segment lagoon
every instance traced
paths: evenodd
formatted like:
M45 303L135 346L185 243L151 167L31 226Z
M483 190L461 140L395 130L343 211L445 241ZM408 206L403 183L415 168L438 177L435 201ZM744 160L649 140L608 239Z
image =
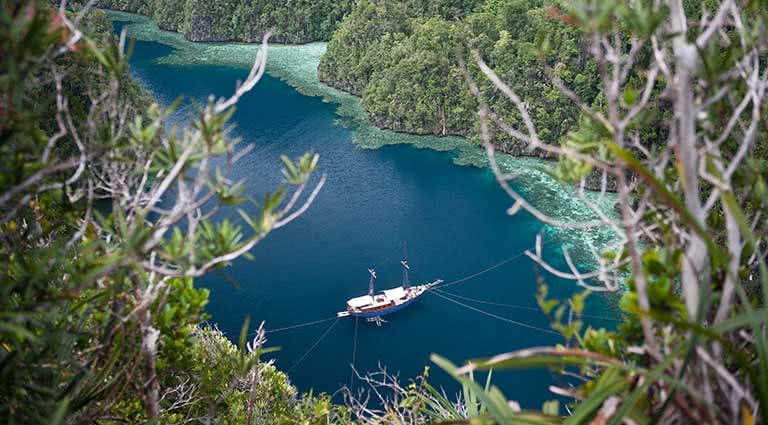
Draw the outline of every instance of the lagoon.
M610 232L565 232L547 228L528 214L506 215L511 202L484 165L482 151L463 139L412 136L379 130L369 125L356 98L321 85L313 73L325 45L318 43L305 46L272 46L267 75L242 100L233 118L234 134L256 147L230 171L229 178L246 180L249 196L257 200L280 182L280 154L296 157L307 151L320 153L319 171L327 175L328 182L309 212L285 228L277 230L252 251L253 261L243 259L196 282L212 291L208 308L212 322L235 341L246 316L256 323L264 320L270 330L333 317L347 299L366 292L369 266L377 269L379 289L399 285L403 240L407 242L413 284L440 278L452 282L515 256L508 264L449 288L455 294L511 307L458 299L463 303L530 327L499 320L429 293L411 308L389 317L382 327L348 318L268 334L268 345L282 348L270 356L300 390L332 392L351 382L354 337L357 333L355 368L362 373L384 367L405 381L422 373L433 352L457 362L527 347L558 343L562 339L549 333L549 320L539 311L534 297L538 278L546 280L553 296L564 297L576 290L574 284L551 277L520 253L532 247L536 233L542 232L552 241L543 248L555 265L564 266L559 253L563 245L585 256L590 246L599 247L611 240ZM184 94L182 106L173 117L183 122L208 95L227 96L245 76L256 47L233 44L191 44L176 34L162 32L144 18L114 13L116 30L124 27L138 39L131 60L131 73L164 106ZM573 219L589 216L569 188L561 186L545 173L546 165L534 159L504 158L505 167L521 175L514 185L549 213ZM555 379L546 371L495 372L493 381L509 398L531 408L552 397L546 388ZM592 295L587 307L592 325L614 327L616 297ZM433 366L429 380L452 393L457 389L450 377ZM304 355L334 322L334 326L310 354ZM234 221L239 219L235 211L226 212Z

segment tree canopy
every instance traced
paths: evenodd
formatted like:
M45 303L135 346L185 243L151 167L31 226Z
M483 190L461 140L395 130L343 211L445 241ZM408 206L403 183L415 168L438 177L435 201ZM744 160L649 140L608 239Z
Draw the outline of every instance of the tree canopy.
M552 143L558 143L578 122L578 110L552 83L545 73L544 63L556 71L557 77L574 87L578 95L588 102L598 101L599 95L596 67L582 45L580 29L562 21L554 12L559 2L539 0L499 0L483 2L467 2L461 5L436 2L430 8L399 1L360 1L336 31L320 64L319 73L324 82L362 96L364 106L377 125L401 131L436 135L458 134L477 138L476 101L464 84L460 63L467 46L473 46L482 52L489 64L518 91L539 123L542 137ZM481 81L481 90L497 112L515 124L521 122L517 112L507 99L495 95L493 86ZM515 141L500 134L496 143L503 149L518 154L525 153ZM548 48L543 56L537 47L545 42ZM476 67L470 67L470 73L478 74Z
M341 18L347 14L353 3L349 0L322 0L318 1L302 0L289 2L274 0L227 0L221 1L185 0L181 2L172 0L97 0L96 5L100 7L141 14L151 17L162 29L181 32L191 41L233 41L258 42L266 31L273 31L272 41L283 43L304 43L329 39Z

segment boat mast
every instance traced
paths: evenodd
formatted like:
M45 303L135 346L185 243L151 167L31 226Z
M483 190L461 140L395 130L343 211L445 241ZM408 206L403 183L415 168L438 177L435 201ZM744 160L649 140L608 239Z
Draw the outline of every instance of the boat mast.
M401 262L401 263L403 267L403 288L405 289L409 289L410 285L409 278L409 267L407 261L407 247L405 241L404 243L404 258Z
M375 292L375 284L376 274L374 270L375 269L368 269L369 272L371 276L370 278L369 285L369 291L368 296L373 296Z

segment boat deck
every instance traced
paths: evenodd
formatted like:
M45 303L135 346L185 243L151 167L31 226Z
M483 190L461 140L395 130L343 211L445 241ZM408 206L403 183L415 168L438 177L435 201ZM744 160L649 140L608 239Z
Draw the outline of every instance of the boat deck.
M398 311L411 303L431 288L443 281L441 279L427 284L414 286L406 289L401 286L387 290L373 296L367 295L350 299L347 303L347 309L337 313L337 317L357 316L366 317L374 317L380 315L384 315Z

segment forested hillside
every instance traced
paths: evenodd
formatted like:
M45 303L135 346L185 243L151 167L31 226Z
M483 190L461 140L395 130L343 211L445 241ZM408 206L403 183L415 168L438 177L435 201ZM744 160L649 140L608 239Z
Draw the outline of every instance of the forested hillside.
M320 80L332 86L359 95L374 124L382 128L419 134L478 136L476 100L469 91L459 61L469 55L469 47L477 50L485 60L527 103L543 140L549 143L562 144L570 131L578 129L579 109L553 82L553 78L570 88L579 99L600 109L602 103L598 71L580 31L569 16L569 8L559 0L359 0L321 1L229 0L219 1L185 0L181 2L166 0L98 0L97 6L143 14L152 18L161 28L180 32L193 41L259 41L265 30L275 30L271 41L290 43L330 40L318 70ZM469 73L478 81L480 89L493 111L514 125L521 124L517 111L507 99L499 95L470 59ZM495 132L494 141L499 148L511 154L550 156L541 150L530 150L503 132ZM661 140L666 134L665 128L650 128L645 140ZM697 1L684 3L692 17L701 8ZM661 103L651 111L657 115L665 113ZM643 60L650 58L645 51Z
M276 0L226 0L218 1L196 0L97 0L97 6L106 8L142 14L151 17L162 29L181 32L191 41L232 41L259 42L264 32L270 29L274 30L272 41L280 43L304 43L321 40L328 40L339 22L348 12L353 0L302 0L289 2Z
M328 50L322 59L318 71L320 80L332 86L359 95L374 124L378 127L419 134L477 136L477 103L467 87L458 58L468 54L467 46L477 48L505 81L510 82L528 105L546 142L559 143L579 121L578 108L551 83L548 73L559 78L587 103L599 102L598 72L584 47L580 31L564 19L557 0L418 0L302 1L296 2L227 0L219 2L188 0L180 3L167 0L99 0L98 6L148 15L162 28L180 32L193 41L258 41L266 30L274 29L273 41L295 43L330 39ZM479 77L482 91L495 111L513 124L520 124L516 110L506 98L499 97L490 83ZM531 151L499 131L494 141L502 150L517 155L548 155L542 151ZM470 65L470 72L478 78L478 67Z
M395 130L423 134L477 136L477 103L467 87L459 61L470 55L468 47L478 51L491 68L516 91L527 105L543 140L549 143L561 143L570 130L575 130L579 121L579 108L552 83L553 78L560 81L585 103L601 107L598 70L579 29L567 14L568 7L555 0L434 1L360 0L334 34L319 67L319 76L324 83L361 96L364 106L378 126ZM473 60L468 60L470 73L478 83L482 95L493 111L515 127L521 125L520 118L512 103L483 78ZM514 154L530 154L522 144L499 131L493 140L501 149ZM657 139L661 130L653 128L645 140ZM646 53L641 60L649 60Z

